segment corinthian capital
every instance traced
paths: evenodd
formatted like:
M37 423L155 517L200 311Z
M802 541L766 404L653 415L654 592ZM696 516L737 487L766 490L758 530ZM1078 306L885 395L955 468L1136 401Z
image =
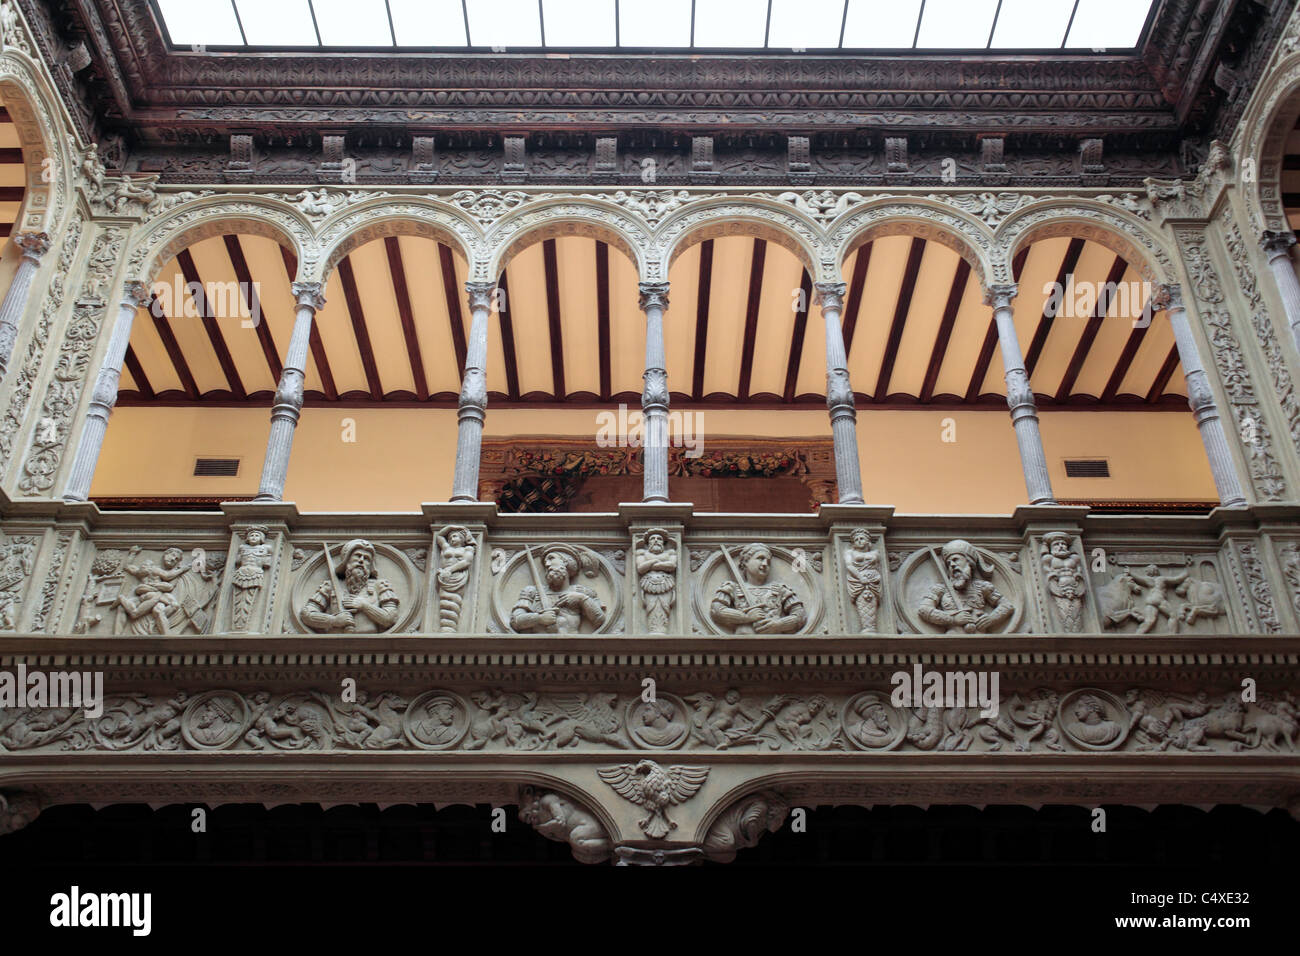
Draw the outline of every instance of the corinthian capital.
M815 303L823 310L841 311L846 288L846 284L842 282L814 282Z
M48 233L26 232L16 234L13 238L14 243L22 250L25 257L37 262L50 247L51 241Z
M138 280L129 280L124 283L123 299L122 303L127 306L137 308L144 308L150 302L150 290L145 282Z
M1018 286L1014 283L1002 283L991 285L985 289L984 303L996 309L1009 308L1018 291Z
M497 284L493 282L475 281L466 281L466 290L471 311L480 310L490 310L493 303L493 297L497 288Z
M1151 298L1151 304L1154 311L1170 311L1183 309L1183 304L1181 298L1181 286L1175 283L1170 284L1164 284L1156 286Z
M323 284L316 282L309 283L295 282L292 286L292 291L298 306L309 306L315 311L322 309L326 303L323 294Z
M644 282L639 284L639 305L642 311L652 307L657 307L664 310L668 309L669 299L668 301L669 283L665 282Z
M1291 230L1277 231L1267 230L1262 233L1260 243L1262 249L1267 256L1270 262L1280 256L1288 256L1290 247L1296 244L1297 240L1295 234Z

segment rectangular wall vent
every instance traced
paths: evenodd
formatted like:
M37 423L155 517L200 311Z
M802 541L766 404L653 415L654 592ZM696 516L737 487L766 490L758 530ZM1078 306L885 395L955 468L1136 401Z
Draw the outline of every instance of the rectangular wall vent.
M1067 477L1082 478L1109 478L1110 476L1107 460L1065 460L1065 469Z
M195 464L193 476L208 477L234 477L238 475L240 459L206 458L197 458Z

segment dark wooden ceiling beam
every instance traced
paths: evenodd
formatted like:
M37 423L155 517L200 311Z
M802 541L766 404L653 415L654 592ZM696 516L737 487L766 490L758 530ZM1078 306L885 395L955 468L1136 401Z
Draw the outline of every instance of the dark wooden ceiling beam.
M968 282L971 269L969 262L959 257L947 300L932 350L930 360L919 397L923 404L931 401L942 367L955 323Z
M507 392L509 400L516 401L520 398L519 378L513 325L509 308L510 302L507 278L507 271L503 270L498 283L500 294L498 300L502 306L498 312L507 384Z
M611 400L612 376L610 305L609 252L608 244L600 240L595 240L595 249L599 380L599 395L602 401Z
M247 394L233 359L212 309L212 304L208 295L202 294L195 304L203 306L199 310L203 326L231 391L237 399L244 399ZM186 249L177 254L177 259L187 284L189 293L193 297L195 284L201 289L206 290L190 251Z
M892 375L905 328L926 243L922 238L914 237L911 243L898 298L888 337L882 357L873 402L882 402L887 399Z
M462 295L457 283L452 250L446 243L439 243L439 263L450 328L456 359L458 382L463 381L467 350L467 342L461 305Z
M806 269L802 273L799 301L800 308L796 312L789 353L783 398L787 402L793 402L800 369L810 307L812 299L812 277Z
M551 238L543 241L543 255L548 324L554 396L558 399L564 399L567 395L565 376L562 331L562 320L559 288L557 254L557 239Z
M756 237L753 244L749 277L745 323L742 342L741 364L737 389L737 397L741 402L748 398L751 380L756 341L757 329L761 306L762 287L767 241Z
M1146 396L1146 403L1155 404L1161 401L1162 396L1179 364L1179 357L1176 344L1171 349L1155 378Z
M310 329L309 344L314 364L321 382L323 393L328 401L337 401L339 397L326 351L319 331L317 322L313 321ZM292 285L297 279L297 260L293 252L284 246L279 246L287 277L290 284L290 294L292 299ZM296 320L296 300L295 302L295 322Z
M1099 292L1093 311L1078 342L1055 395L1055 402L1064 404L1068 400L1076 382L1089 356L1092 347L1103 323L1106 319L1112 297L1108 293L1113 289L1115 284L1121 281L1128 267L1123 257L1116 255L1106 278L1106 283Z
M165 316L162 306L156 295L152 295L148 309L151 319L188 399L196 401L199 397L197 384L183 352L171 328L169 319Z
M0 201L10 201L19 202L23 200L25 193L25 186L0 186Z
M1025 366L1028 374L1032 377L1056 318L1057 309L1052 306L1055 297L1049 296L1028 348L1025 354ZM1084 247L1085 240L1078 238L1072 238L1067 246L1055 279L1058 286L1064 293L1069 287L1069 283Z
M864 286L873 246L873 242L869 242L858 249L850 282L842 320L846 356L850 355L857 323L859 318Z
M402 254L398 237L389 235L385 240L385 249L413 380L417 401L428 400L429 392L411 304Z
M144 400L151 400L155 399L155 393L141 364L132 346L128 344L125 356L125 364L136 386L136 389Z
M998 340L996 320L992 318L990 309L990 317L985 338L981 346L964 399L967 404L979 402L981 388L986 378ZM1019 252L1013 259L1013 281L1018 282L1028 255L1028 246Z
M349 256L344 256L336 267L343 289L346 303L366 378L370 396L375 401L382 401L384 396L371 341L351 262Z
M1143 340L1152 323L1148 320L1133 327L1100 398L1102 402L1110 402L1114 400L1134 361ZM1146 309L1151 308L1151 302L1146 302L1142 314L1146 315Z
M263 351L273 382L278 383L282 373L282 366L270 328L269 320L262 308L256 285L253 281L238 235L226 234L223 239L240 287L245 306L248 310L250 317L255 317L254 327Z
M710 239L701 243L698 281L693 366L692 389L691 393L694 400L702 400L704 396L704 381L706 365L708 326L711 290L711 279L714 241Z

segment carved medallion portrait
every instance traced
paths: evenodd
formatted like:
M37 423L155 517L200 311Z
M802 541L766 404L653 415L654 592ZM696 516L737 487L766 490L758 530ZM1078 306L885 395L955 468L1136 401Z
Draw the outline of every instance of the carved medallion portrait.
M1082 749L1100 751L1112 750L1121 746L1126 738L1131 724L1131 716L1126 706L1117 696L1106 691L1093 688L1083 688L1067 694L1060 702L1059 717L1063 732L1071 742Z
M417 747L428 750L441 750L455 747L465 735L469 727L469 711L466 702L458 695L448 691L434 690L421 695L411 702L403 717L402 724L405 735L410 742Z
M1003 557L963 539L954 539L941 546L935 545L920 548L904 561L898 571L898 609L901 620L914 632L925 634L982 634L1015 632L1023 616L1024 600L1020 578Z
M650 702L635 697L626 707L625 724L629 735L637 745L648 749L665 750L680 747L688 737L691 713L680 699L673 695L660 693Z
M781 635L814 633L821 627L824 608L821 573L823 553L820 548L806 550L754 542L746 544L725 544L708 549L695 574L693 596L697 620L707 633L731 635Z
M859 694L849 700L841 713L844 736L854 746L861 750L882 751L895 749L904 741L909 725L908 715L890 703L890 694L876 691L868 691Z
M553 634L610 633L622 622L622 576L608 557L584 546L557 543L529 545L510 553L495 576L492 600L493 621L500 630L508 633Z
M421 577L408 556L391 546L359 538L329 545L304 542L300 545L309 556L294 579L289 609L290 627L299 632L338 633L398 633L409 631L420 618L424 588L420 585Z
M181 719L181 734L189 745L200 750L221 750L231 746L241 738L248 726L249 708L242 696L232 691L209 691L191 700Z

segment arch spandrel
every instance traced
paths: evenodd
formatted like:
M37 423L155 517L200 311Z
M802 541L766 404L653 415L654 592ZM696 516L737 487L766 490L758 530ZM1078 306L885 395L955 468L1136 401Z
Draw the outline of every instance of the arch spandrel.
M1006 275L997 281L1011 282L1010 263L1021 249L1038 240L1063 236L1093 241L1122 257L1149 283L1160 284L1179 281L1173 258L1156 232L1138 216L1098 202L1072 197L1064 197L1030 204L1012 214L999 227L996 234L1001 251L1000 260L1006 264Z
M183 249L203 239L233 233L263 236L291 249L301 264L309 258L314 247L309 224L298 211L280 202L248 195L235 202L223 197L206 197L177 205L149 225L135 243L135 248L129 261L128 276L149 283L167 262Z
M654 276L654 260L649 254L652 247L649 231L645 225L613 203L586 198L548 197L533 201L526 201L491 223L486 232L486 245L492 254L485 260L482 274L474 277L486 281L494 281L512 259L527 247L550 238L578 236L602 240L624 255L636 265L638 275L645 282Z
M829 249L833 254L831 269L833 281L841 281L842 266L856 249L875 238L888 235L908 235L937 242L950 248L969 263L983 286L997 280L998 266L993 235L982 223L958 210L936 201L900 201L899 197L890 197L856 206L841 215L829 227Z
M715 197L687 203L664 220L655 233L655 257L662 270L661 278L665 280L672 262L693 245L708 239L729 236L748 236L764 239L791 251L815 279L824 280L825 236L817 225L791 208L767 197L748 197L743 200L731 197Z
M338 262L352 251L372 241L393 236L414 236L448 244L471 264L471 276L476 264L484 258L482 232L474 222L458 208L438 200L410 197L374 196L350 206L325 218L318 227L316 245L320 255L310 254L300 268L301 280L323 282L329 278Z

